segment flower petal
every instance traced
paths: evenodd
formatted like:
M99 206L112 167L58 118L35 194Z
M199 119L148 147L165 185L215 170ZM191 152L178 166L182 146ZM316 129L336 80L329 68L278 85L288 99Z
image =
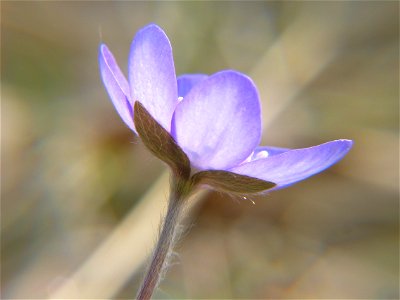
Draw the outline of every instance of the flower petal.
M105 44L101 44L99 50L99 61L100 71L101 77L108 93L116 109L120 116L127 125L131 129L136 132L133 121L132 114L132 108L130 98L130 91L128 83L125 77L118 66L116 62L114 57Z
M264 180L276 183L278 185L274 189L280 188L297 182L320 172L342 159L350 149L353 142L349 140L336 140L316 146L308 148L291 150L286 152L246 163L231 169L229 171L244 175L255 177Z
M286 152L292 149L275 147L266 146L262 146L260 147L256 147L249 161L252 161L268 157Z
M181 97L185 97L187 93L191 90L193 86L202 81L208 77L208 75L204 74L186 74L178 76L177 80L178 88L178 96Z
M184 99L177 106L172 123L172 134L188 156L193 166L201 170L212 169L224 170L243 162L253 151L259 143L261 134L261 119L259 98L255 87L251 79L240 73L233 71L222 71L211 76L194 86Z
M129 79L131 90L131 96L134 101L140 101L153 117L169 132L170 130L172 116L176 105L178 101L177 86L174 64L171 46L167 36L161 28L156 25L152 24L140 30L136 35L131 46L129 61Z

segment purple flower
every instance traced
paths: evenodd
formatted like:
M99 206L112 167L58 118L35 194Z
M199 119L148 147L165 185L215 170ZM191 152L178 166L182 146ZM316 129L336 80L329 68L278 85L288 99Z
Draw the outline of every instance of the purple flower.
M133 117L135 102L139 101L152 117L168 132L190 160L191 173L196 173L206 170L222 170L275 183L274 189L285 187L318 173L342 159L352 146L352 140L336 140L308 148L294 150L274 147L258 147L261 137L261 120L260 103L256 87L250 78L238 72L230 70L222 71L209 76L201 74L185 75L176 78L171 45L163 30L152 23L140 30L136 35L131 45L128 68L129 82L125 78L108 48L103 43L100 47L99 56L101 76L111 99L120 116L130 129L138 134Z

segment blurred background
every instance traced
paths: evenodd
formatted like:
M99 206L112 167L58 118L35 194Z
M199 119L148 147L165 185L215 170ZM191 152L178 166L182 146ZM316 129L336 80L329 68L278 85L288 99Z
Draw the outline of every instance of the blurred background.
M399 146L399 5L398 1L278 2L66 2L25 2L1 1L1 144L2 148L1 249L1 292L4 299L85 299L104 298L133 299L144 270L146 259L152 248L168 194L168 169L150 154L118 117L99 78L97 59L99 42L105 42L114 53L122 69L126 72L130 42L138 29L153 21L164 28L172 43L177 74L194 72L211 74L222 69L235 69L250 75L258 86L263 108L263 145L297 148L306 147L340 138L354 139L356 145L341 162L325 172L289 188L250 201L214 192L203 192L191 199L192 209L169 269L155 296L160 299L212 298L217 299L248 298L304 299L308 298L399 299L399 204L398 200Z

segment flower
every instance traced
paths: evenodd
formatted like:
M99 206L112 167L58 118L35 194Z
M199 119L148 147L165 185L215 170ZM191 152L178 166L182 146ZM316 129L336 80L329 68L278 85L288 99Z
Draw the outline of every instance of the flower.
M239 178L251 178L269 183L264 189L270 188L277 189L288 186L322 171L334 164L346 155L352 145L352 141L343 139L332 141L312 147L294 150L274 147L259 147L261 136L261 116L260 103L256 87L250 78L234 70L224 70L209 76L202 74L183 75L176 78L171 45L164 31L155 24L150 24L137 33L131 45L128 67L128 82L117 64L114 57L105 44L100 44L99 55L100 72L103 82L114 105L121 118L132 131L140 135L152 152L172 166L180 164L176 169L189 167L184 173L189 176L188 172L208 183L213 185L213 181L228 173L230 179ZM159 150L160 145L167 145L169 150ZM173 140L165 143L169 135ZM184 156L190 161L186 164ZM154 135L151 130L159 132Z

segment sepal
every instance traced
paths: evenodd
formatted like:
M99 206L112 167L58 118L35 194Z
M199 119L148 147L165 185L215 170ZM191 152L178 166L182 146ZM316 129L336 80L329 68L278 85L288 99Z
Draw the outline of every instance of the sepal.
M252 177L247 176L238 174L231 172L219 170L208 170L199 172L193 175L191 179L193 185L204 184L209 186L217 190L229 193L240 194L252 194L259 193L272 188L276 186L275 183L266 181Z
M134 105L134 122L137 132L146 147L157 157L169 165L175 175L185 180L189 179L190 173L190 162L187 156L178 145L170 134L156 121L139 101L136 101Z

